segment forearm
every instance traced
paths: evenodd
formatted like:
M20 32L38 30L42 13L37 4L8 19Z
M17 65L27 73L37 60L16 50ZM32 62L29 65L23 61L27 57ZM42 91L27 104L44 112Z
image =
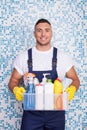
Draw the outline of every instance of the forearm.
M80 83L80 81L74 68L73 66L66 74L66 77L72 80L72 83L67 87L65 91L68 93L69 93L68 100L71 101L72 100L74 96L76 91L78 90Z
M11 91L12 93L14 88L14 87L19 85L20 80L12 79L10 79L9 84L8 83L9 88Z
M77 91L80 85L80 81L76 72L73 66L66 74L66 77L72 80L72 82L69 86L73 85L74 87L75 85L76 91Z
M75 81L74 79L70 85L71 86L72 85L76 87L76 91L77 91L80 85L80 83L79 79L76 79Z
M9 84L8 85L10 90L13 92L14 87L19 85L20 82L22 78L22 75L18 73L18 72L15 68L12 73L11 77L9 81Z
M17 80L13 78L11 78L9 83L8 86L9 84L9 89L14 93L16 100L21 101L23 100L23 93L25 93L25 89L23 87L19 87L19 81L21 80Z
M8 85L10 90L14 93L15 97L18 101L22 101L23 99L23 94L25 91L26 90L22 87L19 87L19 84L21 80L23 77L14 67L14 69L12 73L11 77L9 81L9 84Z

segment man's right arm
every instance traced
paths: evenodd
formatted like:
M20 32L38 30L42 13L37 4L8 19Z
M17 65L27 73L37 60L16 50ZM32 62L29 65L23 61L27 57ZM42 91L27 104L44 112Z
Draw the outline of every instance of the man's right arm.
M20 74L19 73L14 67L10 80L9 81L8 87L9 85L9 89L13 92L14 87L19 85L20 82L22 78L22 75Z
M10 90L14 93L16 100L21 101L23 100L23 93L27 92L26 91L23 87L19 86L20 80L22 79L22 75L18 73L18 72L15 68L13 71L8 85Z

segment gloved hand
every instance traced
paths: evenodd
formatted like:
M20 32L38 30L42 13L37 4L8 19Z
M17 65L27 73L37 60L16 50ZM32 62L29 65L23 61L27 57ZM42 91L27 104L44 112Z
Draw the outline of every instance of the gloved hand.
M20 87L16 86L15 88L14 86L13 92L15 96L18 101L22 101L23 99L23 93L25 93L25 89L22 87Z
M76 91L76 87L72 85L68 87L67 87L65 91L65 92L69 93L68 100L69 101L71 101L73 98Z

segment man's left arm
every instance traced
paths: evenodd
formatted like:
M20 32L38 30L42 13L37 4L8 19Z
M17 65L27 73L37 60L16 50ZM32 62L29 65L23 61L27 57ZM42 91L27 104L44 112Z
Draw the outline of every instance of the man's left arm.
M68 99L69 101L73 99L75 93L78 89L80 85L80 81L77 74L75 69L74 68L73 66L66 74L66 77L70 79L72 79L72 83L67 87L65 91L69 93Z

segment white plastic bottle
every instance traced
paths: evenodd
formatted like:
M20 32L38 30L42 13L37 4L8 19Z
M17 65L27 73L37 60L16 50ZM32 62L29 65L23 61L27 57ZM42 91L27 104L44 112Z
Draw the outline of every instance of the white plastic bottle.
M43 92L43 84L36 84L35 86L36 100L36 107L35 105L36 110L43 110L44 109L44 105L43 100L44 102L44 98L43 95L44 97Z
M53 90L54 86L51 80L52 79L48 79L47 83L45 85L45 94L44 107L45 110L54 110L54 95Z

